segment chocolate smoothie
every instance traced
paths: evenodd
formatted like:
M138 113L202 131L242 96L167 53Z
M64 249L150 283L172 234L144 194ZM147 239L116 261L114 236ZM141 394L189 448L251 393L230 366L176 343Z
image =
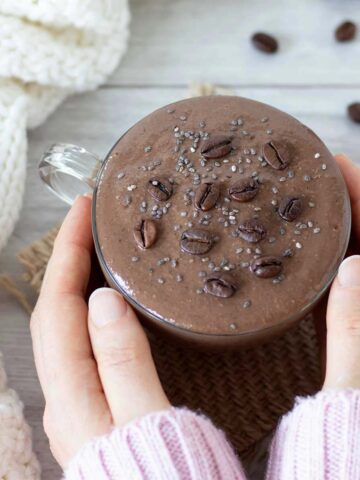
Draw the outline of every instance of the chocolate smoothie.
M113 148L101 173L95 200L95 216L98 252L109 281L156 323L203 335L232 336L267 331L292 323L308 312L330 283L345 252L350 232L350 206L344 181L330 152L312 131L290 116L267 105L238 97L202 97L182 101L159 109L132 127Z

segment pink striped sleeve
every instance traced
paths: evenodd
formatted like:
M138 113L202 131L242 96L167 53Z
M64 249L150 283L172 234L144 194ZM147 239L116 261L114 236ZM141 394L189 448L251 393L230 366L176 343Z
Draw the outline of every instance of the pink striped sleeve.
M322 391L313 397L303 398L298 398L294 409L282 419L273 440L268 467L267 480L353 480L360 479L360 390L335 391Z
M115 429L108 435L95 439L86 445L82 449L70 464L65 474L66 480L203 480L245 480L245 476L240 463L226 439L224 433L216 428L206 417L194 413L186 409L171 408L170 410L150 414L130 423L121 429Z

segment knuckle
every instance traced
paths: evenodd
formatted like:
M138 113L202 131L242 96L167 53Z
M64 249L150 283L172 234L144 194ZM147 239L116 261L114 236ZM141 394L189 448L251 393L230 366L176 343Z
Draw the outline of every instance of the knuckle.
M145 349L141 348L136 342L132 342L125 345L119 345L113 344L102 350L98 355L97 360L99 368L107 369L112 368L119 370L125 370L134 366L140 365L144 362L146 354Z
M343 321L344 330L350 335L353 336L360 336L360 311L358 311L346 316Z

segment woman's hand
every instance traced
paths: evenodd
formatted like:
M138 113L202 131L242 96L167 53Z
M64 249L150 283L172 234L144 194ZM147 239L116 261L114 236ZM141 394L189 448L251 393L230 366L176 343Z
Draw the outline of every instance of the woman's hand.
M39 298L31 319L31 329L36 366L45 398L44 426L54 456L63 468L84 444L94 437L109 432L113 426L121 426L135 418L154 411L166 409L171 407L161 386L152 358L147 338L133 310L116 291L104 288L96 290L89 299L89 309L85 299L85 293L89 278L93 245L91 231L91 200L85 196L77 200L67 216L56 239L53 252L47 268Z
M360 255L354 255L344 260L334 281L330 292L327 310L327 350L326 373L324 388L347 388L360 389ZM359 243L360 239L360 169L343 155L338 155L336 159L341 169L349 190L352 207L352 218L355 253L360 253Z

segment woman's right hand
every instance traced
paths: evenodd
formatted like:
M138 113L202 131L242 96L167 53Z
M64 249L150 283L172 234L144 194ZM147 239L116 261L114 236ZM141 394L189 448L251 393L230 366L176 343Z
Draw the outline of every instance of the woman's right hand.
M327 309L327 348L326 375L323 389L343 389L347 388L360 389L360 254L360 169L343 155L337 155L336 159L340 167L348 187L352 208L352 219L355 251L356 255L350 256L343 261L331 288Z

